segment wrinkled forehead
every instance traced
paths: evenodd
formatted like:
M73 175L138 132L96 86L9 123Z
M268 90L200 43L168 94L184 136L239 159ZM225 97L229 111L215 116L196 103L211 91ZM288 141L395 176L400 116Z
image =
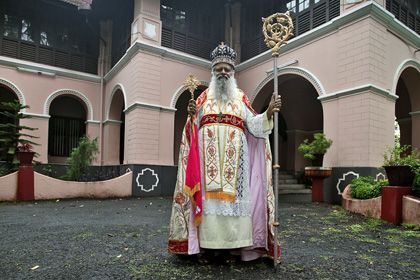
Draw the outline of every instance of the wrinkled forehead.
M229 72L233 71L233 67L232 65L227 63L221 62L222 63L218 63L215 65L214 66L212 70L216 72L222 72L220 71L225 70L225 72Z

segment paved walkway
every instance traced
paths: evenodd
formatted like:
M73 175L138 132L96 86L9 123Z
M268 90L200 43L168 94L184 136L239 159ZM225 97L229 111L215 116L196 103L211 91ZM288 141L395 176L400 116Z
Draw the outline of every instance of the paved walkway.
M262 260L247 263L198 265L194 258L180 258L167 254L166 247L171 200L166 198L135 199L46 201L34 203L0 203L0 279L420 279L420 228L398 227L356 215L349 214L340 207L323 204L280 204L280 234L282 253L282 262L275 272L270 261Z

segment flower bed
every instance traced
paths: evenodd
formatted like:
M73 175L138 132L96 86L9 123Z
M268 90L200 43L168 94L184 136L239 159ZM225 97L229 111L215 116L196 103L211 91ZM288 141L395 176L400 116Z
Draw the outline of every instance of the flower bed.
M378 220L381 216L381 197L379 197L368 199L355 199L351 197L350 192L350 184L344 190L342 194L342 206L349 211L360 214L364 216L378 218Z

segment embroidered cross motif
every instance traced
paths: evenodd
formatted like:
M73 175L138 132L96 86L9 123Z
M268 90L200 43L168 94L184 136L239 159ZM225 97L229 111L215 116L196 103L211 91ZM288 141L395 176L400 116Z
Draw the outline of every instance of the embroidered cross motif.
M234 173L232 169L230 168L229 168L225 171L226 175L226 178L230 181L231 181L234 175Z
M217 170L214 166L210 166L208 170L208 175L212 178L214 178L216 176Z
M221 122L224 116L225 115L221 112L219 112L217 120L219 123Z

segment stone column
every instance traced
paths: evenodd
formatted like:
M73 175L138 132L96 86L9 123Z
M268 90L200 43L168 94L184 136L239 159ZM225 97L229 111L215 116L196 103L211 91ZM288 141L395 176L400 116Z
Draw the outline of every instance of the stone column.
M100 122L98 121L86 121L86 135L91 139L99 138L98 139L98 148L100 144ZM100 161L101 157L100 152L100 147L99 149L99 153L96 158L96 160L92 163L95 165L100 165Z
M33 151L38 153L38 157L35 158L35 160L44 163L48 163L48 145L49 123L49 116L45 115L37 115L28 113L32 117L29 119L22 119L20 125L29 126L27 127L37 128L37 130L31 131L27 130L23 130L22 133L24 133L35 136L40 138L28 139L38 144L33 146Z
M328 138L332 139L333 143L324 160L324 165L328 166L365 167L378 167L382 165L383 157L383 153L388 146L392 146L394 142L394 124L395 98L387 93L383 92L378 89L364 90L350 94L344 91L342 96L336 95L334 99L321 98L324 114L324 132Z
M160 19L160 1L154 0L134 0L134 19L132 24L131 33L131 44L133 44L137 41L144 42L149 44L160 45L161 43L161 29L162 23Z
M103 159L104 165L116 165L120 164L119 160L120 142L120 137L121 121L115 120L107 120L104 124L104 144Z
M412 139L411 142L413 147L418 149L419 151L420 149L420 111L416 111L418 112L412 112L410 113L411 117L411 125L412 123L411 130Z
M125 127L126 134L125 141L125 163L132 164L170 165L173 165L173 157L174 111L173 109L147 104L137 103L126 110Z

